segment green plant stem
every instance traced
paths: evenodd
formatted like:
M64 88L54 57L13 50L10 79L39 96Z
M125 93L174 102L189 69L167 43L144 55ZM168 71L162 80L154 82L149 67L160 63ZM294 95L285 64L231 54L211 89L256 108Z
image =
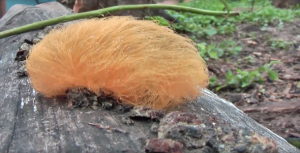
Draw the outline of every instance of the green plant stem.
M254 8L255 0L252 0L251 4L252 2L251 6L252 4L251 8L251 12L253 12Z
M222 85L216 88L216 92L219 91L224 88L228 86L229 86L229 84L225 84L223 85Z
M230 14L230 10L228 5L224 0L220 0L223 4L226 10L227 10L227 14L229 15Z
M146 9L164 9L171 10L188 12L193 13L206 15L221 16L225 15L234 16L239 15L239 13L237 12L233 12L229 13L221 11L212 11L193 8L181 6L173 5L148 4L144 4L140 5L122 5L110 7L93 11L85 12L76 14L68 15L63 16L46 20L30 24L16 28L13 29L0 32L0 39L5 37L30 31L43 28L44 27L64 22L81 19L85 18L98 17L104 14L124 10Z

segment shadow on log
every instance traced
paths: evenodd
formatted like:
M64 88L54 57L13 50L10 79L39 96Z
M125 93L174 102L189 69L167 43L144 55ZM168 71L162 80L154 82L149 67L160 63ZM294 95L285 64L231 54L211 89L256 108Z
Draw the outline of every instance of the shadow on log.
M231 152L235 151L246 152L252 152L256 149L265 150L264 152L275 152L277 145L280 153L296 153L300 151L283 139L250 118L231 103L220 98L208 90L204 90L205 95L173 112L168 113L142 108L133 108L120 105L113 107L106 105L96 110L88 109L77 109L68 107L67 103L65 98L47 99L32 89L27 77L18 77L17 73L24 64L15 61L16 54L24 40L32 40L40 30L22 34L0 39L0 94L1 98L0 105L0 143L1 141L0 152L70 152L74 153L81 152L121 153L160 152L180 153L185 152L190 153L213 152ZM71 13L70 10L57 3L50 3L34 7L19 5L14 5L0 21L0 31L6 30L43 20ZM53 6L55 10L48 7Z

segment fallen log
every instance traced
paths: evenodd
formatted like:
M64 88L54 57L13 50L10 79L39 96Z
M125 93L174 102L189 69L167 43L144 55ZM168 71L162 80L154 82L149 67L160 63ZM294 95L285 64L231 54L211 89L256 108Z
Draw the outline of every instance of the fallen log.
M17 52L25 40L32 40L41 29L0 39L0 95L2 99L0 103L0 143L0 152L98 152L105 153L126 152L130 153L149 152L206 152L230 152L234 151L253 152L256 148L268 152L277 152L276 148L282 153L295 153L300 152L282 138L256 122L226 100L220 98L207 89L203 91L204 95L190 103L170 112L159 111L146 108L133 108L129 106L104 102L101 107L95 110L91 109L70 108L64 97L51 99L44 97L32 89L28 77L20 77L18 71L23 66L22 62L15 61ZM0 31L6 30L43 20L72 13L57 3L48 3L55 6L55 10L48 7L35 7L20 5L14 5L0 21Z

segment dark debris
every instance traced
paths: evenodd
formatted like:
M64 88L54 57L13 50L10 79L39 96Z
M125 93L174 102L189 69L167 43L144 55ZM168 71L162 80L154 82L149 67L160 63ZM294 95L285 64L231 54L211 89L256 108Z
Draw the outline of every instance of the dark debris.
M101 102L102 107L108 110L109 110L113 109L115 105L115 101L113 99L107 98L99 98L98 96L98 101Z
M25 65L25 61L20 61L19 63L18 61L18 66L19 68L17 72L17 76L20 77L24 77L28 76L27 70Z
M15 59L15 61L22 61L26 60L27 56L28 56L29 50L21 49L17 52Z
M149 119L158 121L164 117L165 116L165 112L158 110L154 110L150 108L144 107L135 107L135 108L131 110L129 117L133 119Z
M75 87L75 88L68 89L66 92L68 101L71 103L74 108L82 107L86 108L87 107L95 109L97 109L98 103L97 97L96 94L90 91L86 88L79 88Z
M134 121L128 117L126 117L122 116L121 119L122 123L126 124L127 125L133 125L134 123Z
M208 150L213 153L226 152L231 152L246 153L250 152L267 153L274 153L279 152L276 143L272 140L261 136L245 128L235 128L231 126L223 121L214 119L214 122L211 121L209 116L201 116L197 114L188 113L180 112L173 112L168 114L161 120L160 125L158 131L158 138L171 139L180 142L184 145L184 150L192 151L207 152Z
M119 103L116 107L117 112L122 113L126 113L132 110L134 107L133 105L130 105Z
M28 76L27 70L25 64L27 58L31 49L32 49L33 45L34 45L41 41L53 28L50 26L48 26L44 28L45 29L41 31L36 34L32 40L25 39L24 41L19 48L19 49L16 54L15 59L18 63L18 65L20 65L18 70L17 71L17 76L19 77L23 77Z
M145 147L145 152L148 153L183 153L183 145L179 142L169 139L165 139L153 138L148 141Z

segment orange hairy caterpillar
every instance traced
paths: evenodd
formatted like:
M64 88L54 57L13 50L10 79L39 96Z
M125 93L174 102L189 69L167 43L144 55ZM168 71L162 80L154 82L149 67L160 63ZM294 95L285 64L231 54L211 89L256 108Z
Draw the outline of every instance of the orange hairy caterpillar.
M97 94L101 90L112 92L123 103L138 106L146 106L158 109L162 109L171 106L175 106L194 99L201 94L200 89L205 88L208 84L208 73L205 61L200 56L197 49L191 40L175 33L170 29L164 26L160 26L152 21L137 20L131 17L110 17L102 19L89 19L58 29L53 30L39 43L32 48L27 59L26 66L33 88L42 94L46 97L52 97L64 95L66 90L75 87L85 87Z

